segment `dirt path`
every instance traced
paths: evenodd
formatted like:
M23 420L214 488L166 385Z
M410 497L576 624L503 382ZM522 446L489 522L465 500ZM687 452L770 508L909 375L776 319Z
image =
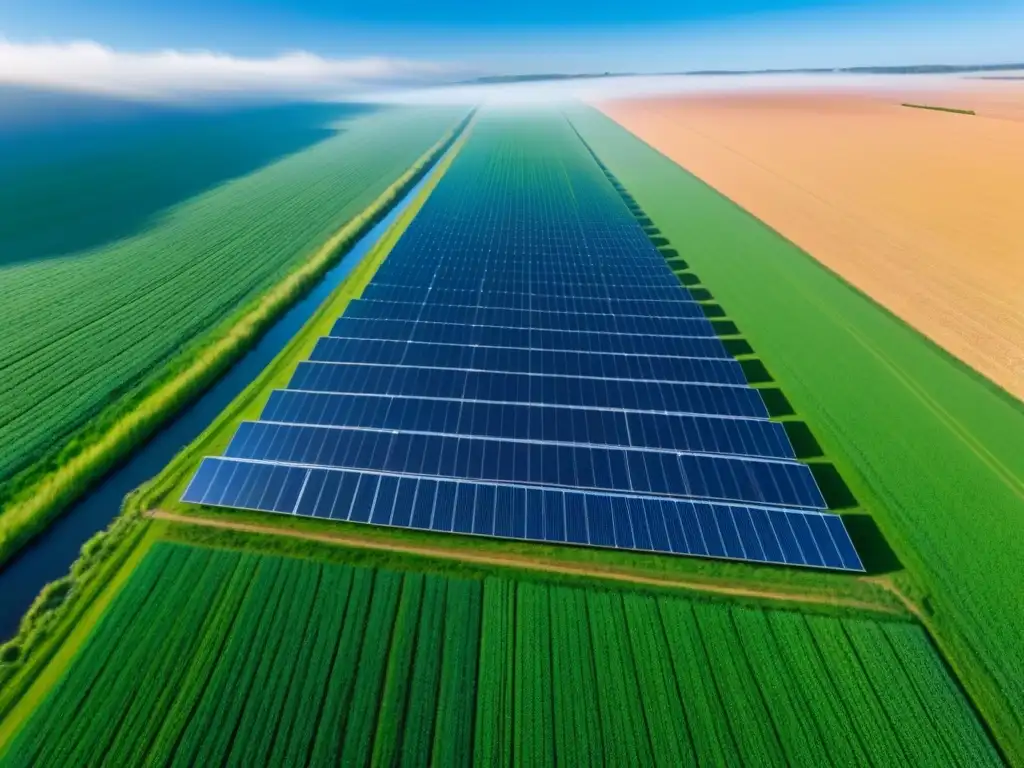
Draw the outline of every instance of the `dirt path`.
M882 576L872 577L866 576L862 579L879 586L894 596L902 603L909 613L913 614L923 624L927 624L927 619L920 607L904 594L888 576Z
M680 579L645 576L624 571L608 570L510 554L499 556L466 550L407 544L350 535L322 534L284 529L278 527L182 515L162 510L155 510L149 513L152 518L178 523L251 533L274 535L370 550L376 550L453 560L473 564L510 567L527 570L604 579L620 582L689 590L728 596L845 607L856 609L878 611L898 615L900 611L892 607L847 598L801 593L793 593ZM890 592L894 591L879 581L872 581ZM897 596L907 605L906 599L897 592Z

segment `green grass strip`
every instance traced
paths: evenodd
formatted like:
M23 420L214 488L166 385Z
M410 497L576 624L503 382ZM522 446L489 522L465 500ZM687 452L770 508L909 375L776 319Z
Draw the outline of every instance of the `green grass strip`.
M928 105L909 103L901 103L901 106L911 108L945 112L968 115L976 115L975 110Z
M452 578L448 584L440 685L437 702L437 719L431 760L433 764L448 766L470 766L473 760L474 720L478 669L482 592L480 582Z
M402 592L403 576L394 572L382 571L377 574L374 596L365 627L362 648L357 664L357 671L353 689L351 703L343 723L344 738L341 753L341 762L345 765L368 765L373 745L373 737L395 621L400 596Z
M427 764L432 746L437 710L444 630L447 584L444 578L434 575L426 575L413 664L406 708L403 717L395 726L387 725L388 730L398 730L401 750L398 762L405 767ZM384 744L380 750L382 757L378 764L396 764L393 747ZM383 756L390 756L391 762L385 762ZM379 732L378 742L383 738Z
M476 729L474 748L474 762L476 766L512 766L513 720L515 665L515 628L516 616L515 581L490 576L484 582L479 665L477 687Z
M297 694L297 699L289 698L288 713L293 712L290 731L283 728L279 734L270 761L271 765L305 765L315 738L319 718L337 657L338 643L347 614L349 599L357 571L351 568L332 565L325 568L324 583L321 594L326 598L320 613L314 613L315 631L306 645L311 647L307 673L303 682L292 686L292 692Z
M414 676L414 665L421 611L424 606L425 577L420 574L407 574L404 579L396 619L392 630L391 647L388 655L385 681L377 713L377 725L373 738L372 765L398 765L398 757L401 752L405 715L409 706L419 709L423 703L409 700ZM434 710L435 705L432 699L428 705Z

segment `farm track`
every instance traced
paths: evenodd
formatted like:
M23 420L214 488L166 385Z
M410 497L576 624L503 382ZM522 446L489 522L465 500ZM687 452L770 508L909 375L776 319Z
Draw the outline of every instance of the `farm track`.
M690 590L725 596L834 606L861 610L878 611L899 616L901 612L893 607L845 598L711 583L691 580L649 577L627 572L554 562L550 560L512 555L498 556L468 552L464 550L389 542L367 537L347 535L321 534L284 529L274 526L216 520L199 516L183 515L158 509L148 513L151 518L180 524L195 525L247 533L273 535L362 549L382 551L452 560L479 565L505 567L651 586ZM879 581L864 577L891 592L892 588ZM910 609L911 604L904 596L894 593Z

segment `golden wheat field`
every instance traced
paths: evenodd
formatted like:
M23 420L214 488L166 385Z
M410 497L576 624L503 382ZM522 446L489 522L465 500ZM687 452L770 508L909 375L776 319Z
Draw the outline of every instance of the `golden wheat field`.
M597 104L606 114L733 200L966 363L1018 397L1024 398L1024 155L1024 82L976 83L965 81L946 89L865 91L745 92L608 101ZM976 110L974 116L903 107L903 102Z

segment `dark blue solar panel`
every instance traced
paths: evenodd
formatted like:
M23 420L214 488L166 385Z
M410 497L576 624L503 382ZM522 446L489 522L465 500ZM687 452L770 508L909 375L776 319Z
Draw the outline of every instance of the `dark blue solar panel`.
M571 406L767 418L768 414L760 394L754 389L735 386L526 375L445 369L305 362L300 364L288 385L289 389L306 391L385 395Z
M314 362L351 362L422 367L471 369L497 372L550 374L594 378L616 378L673 382L697 382L745 385L747 381L739 364L735 359L674 357L482 346L328 337L318 339L310 358Z
M588 314L524 310L505 308L489 308L357 300L350 303L344 316L348 318L399 320L465 325L495 326L509 328L552 329L566 331L583 331L603 333L678 336L715 336L715 331L711 324L703 315L685 318L645 317L630 315Z
M793 459L792 448L781 424L764 420L617 411L612 410L368 395L335 394L292 390L274 391L260 417L261 421L313 425L354 427L539 441L621 446L694 452L744 455L786 459Z
M333 327L330 335L340 337L490 346L627 354L660 355L686 357L731 358L720 339L711 336L678 337L674 336L610 334L581 331L564 331L545 329L504 328L493 326L468 326L440 323L418 323L413 321L352 318L342 316Z
M426 302L434 306L473 307L491 307L549 312L609 315L630 315L646 317L677 318L705 318L705 311L701 304L694 302L686 292L678 290L678 296L673 299L586 298L574 296L552 296L528 293L505 293L451 290L433 288L417 301L407 298L407 288L373 282L363 292L361 301L403 302L419 306Z
M275 472L279 487L299 488L303 495L289 494L290 506L260 502L247 508L341 520L527 540L731 558L761 562L843 569L862 570L839 516L791 510L765 510L753 507L579 492L382 475L360 472L280 466L207 457L184 495L186 502L215 506L242 507L238 489L255 478L257 483ZM762 544L773 529L756 530L749 523L756 514L763 523L770 520L808 532L805 549L786 551ZM842 562L835 560L836 540L854 559ZM342 496L332 491L341 487L352 491Z
M826 507L806 464L737 457L532 442L519 442L406 432L386 432L244 421L226 450L224 456L274 462L440 476L509 483L525 483L639 492L785 506Z

